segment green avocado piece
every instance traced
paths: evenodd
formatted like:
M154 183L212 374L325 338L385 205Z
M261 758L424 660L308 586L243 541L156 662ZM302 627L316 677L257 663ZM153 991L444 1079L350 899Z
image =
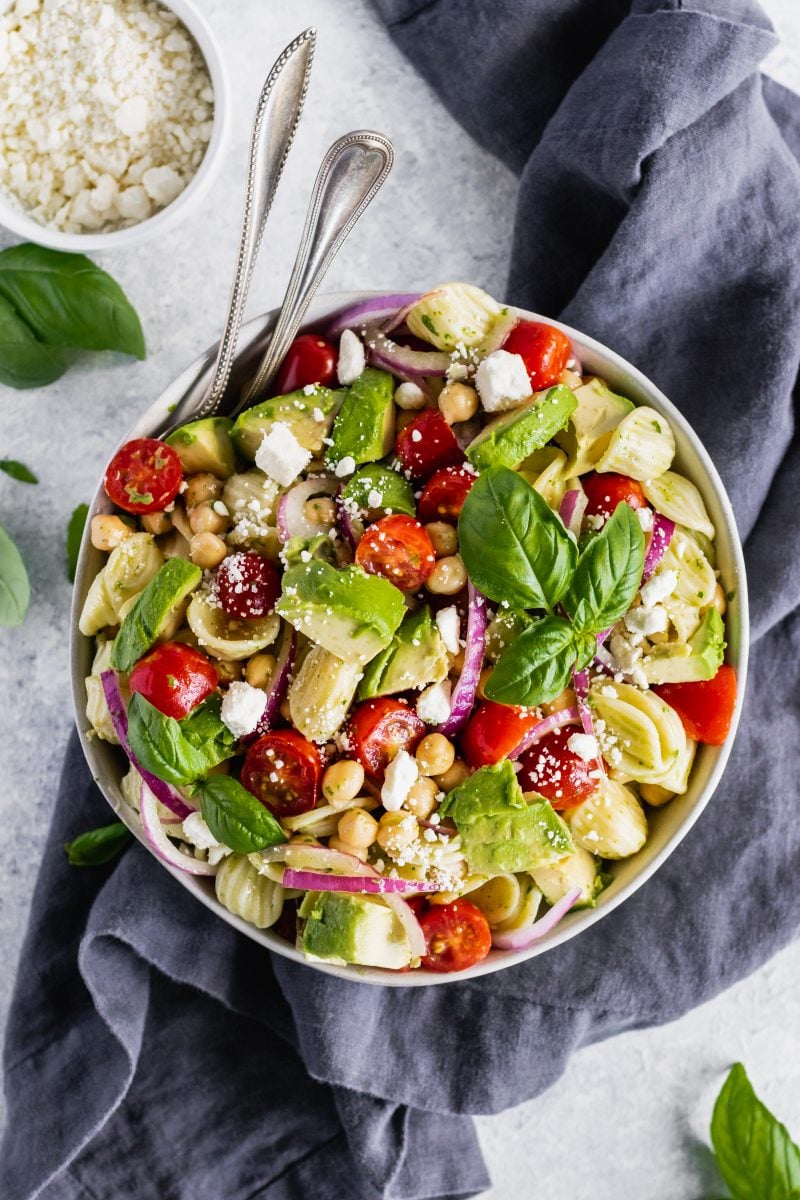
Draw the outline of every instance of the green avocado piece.
M316 559L336 564L336 552L333 543L327 534L321 533L312 538L297 536L290 539L283 547L280 557L287 568Z
M192 422L179 428L166 439L168 445L172 446L179 455L185 474L210 473L224 480L235 472L235 454L231 438L232 420L225 417L209 417Z
M359 699L366 699L419 688L445 679L448 673L449 661L441 636L433 621L428 607L424 606L405 617L390 645L369 663L359 688Z
M176 557L166 561L144 589L127 614L115 639L111 659L111 667L127 673L157 640L167 640L175 634L180 626L189 597L203 578L199 567L184 559Z
M535 450L544 446L559 430L563 429L577 405L574 393L565 385L557 385L545 391L534 394L531 399L511 412L501 414L492 420L470 444L466 451L467 458L479 470L497 466L516 467Z
M373 464L361 468L349 479L342 492L342 501L351 504L359 510L359 515L364 515L380 510L384 512L400 513L412 516L416 516L416 507L412 488L409 482L399 473L379 464Z
M725 650L724 625L721 615L715 607L710 607L706 613L700 625L688 642L655 644L643 659L643 669L649 684L656 684L705 681L713 679L722 664Z
M574 845L568 828L547 800L532 793L527 797L523 795L511 762L506 758L498 764L481 768L446 796L439 809L440 816L449 815L458 829L469 868L472 873L491 875L529 871L560 859L573 852Z
M389 645L405 614L404 596L394 585L377 575L370 575L355 565L340 569L317 559L289 568L283 578L283 587L276 611L296 629L344 661L364 665Z
M409 965L411 957L409 944L401 923L392 910L380 901L369 896L330 892L307 892L297 912L305 924L301 938L302 948L307 955L322 960L399 969Z
M555 440L569 456L564 472L566 477L576 476L592 470L607 448L613 432L620 422L635 406L631 401L614 393L599 379L593 379L575 390L574 394L577 404L567 427L555 434Z
M253 462L265 434L277 423L287 424L302 447L315 455L321 452L325 439L329 434L333 420L347 393L342 389L334 390L318 385L308 392L303 389L280 396L270 398L240 414L232 429L233 442L243 456Z
M356 465L373 462L387 455L392 448L394 437L394 380L388 373L367 367L351 386L334 421L331 445L326 455L326 465L333 470L343 459L351 458Z
M507 647L533 623L533 618L523 612L509 608L507 609L500 608L489 624L487 629L485 643L485 655L493 662L497 662Z

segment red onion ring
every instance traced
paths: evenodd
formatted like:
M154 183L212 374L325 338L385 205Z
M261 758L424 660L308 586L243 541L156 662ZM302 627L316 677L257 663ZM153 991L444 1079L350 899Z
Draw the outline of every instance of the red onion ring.
M338 488L338 481L328 476L312 476L293 485L280 496L276 512L276 521L281 541L286 544L292 537L312 538L320 533L320 526L311 522L305 517L304 508L306 501L315 496L333 496Z
M159 859L171 866L191 874L203 876L214 876L217 871L217 866L190 857L171 842L164 831L158 816L156 796L143 779L140 790L140 815L143 831L148 844Z
M563 897L541 918L525 929L492 933L492 944L495 948L512 951L523 950L553 930L581 897L581 888L573 888Z
M588 498L582 489L572 489L564 493L559 510L559 515L566 529L574 534L576 538L580 535L582 522L588 503Z
M377 328L369 328L365 340L369 360L372 365L385 370L402 379L415 383L428 376L444 377L452 364L451 355L440 351L421 351L398 345Z
M507 757L512 761L518 758L526 751L548 733L555 729L571 724L577 724L580 720L579 712L577 707L570 707L551 714L540 722L527 732L519 744Z
M675 531L675 523L670 519L657 512L654 515L654 521L650 539L645 557L642 578L643 584L651 577L664 555Z
M336 496L337 518L337 526L343 539L349 546L354 554L358 544L363 535L364 527L360 519L352 515L343 499L344 484L339 484Z
M451 736L460 730L468 718L474 704L484 658L487 622L486 599L469 581L468 586L469 600L464 664L460 676L451 694L451 710L448 719L437 727L437 731L446 736Z
M358 328L366 324L377 325L402 315L403 320L406 312L420 299L422 294L401 293L387 296L377 296L349 307L333 317L326 329L326 336L332 339L338 337L346 329Z
M272 729L279 715L279 710L285 696L295 661L297 640L295 629L286 622L283 629L281 644L276 663L276 667L268 688L265 708L254 733L249 740L253 740Z
M391 893L422 892L436 892L439 886L429 881L408 880L383 876L340 875L304 870L298 870L288 867L284 870L283 886L290 889L352 892L385 895Z

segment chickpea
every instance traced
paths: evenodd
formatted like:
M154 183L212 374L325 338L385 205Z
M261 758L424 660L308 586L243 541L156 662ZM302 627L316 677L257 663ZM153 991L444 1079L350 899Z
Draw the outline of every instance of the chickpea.
M425 525L425 530L431 541L437 558L455 555L458 548L458 537L456 529L453 525L443 521L436 521Z
M441 775L452 767L455 759L455 751L454 747L447 737L439 733L432 733L425 736L417 747L416 758L419 769L422 775L427 776Z
M216 500L222 499L223 483L213 475L209 473L202 473L193 476L187 481L187 485L184 495L185 503L188 509L198 507L203 504L209 504Z
M493 672L493 667L486 667L481 672L477 689L478 696L482 699L486 699L485 688Z
M143 514L141 518L141 523L144 530L149 533L158 536L165 534L172 529L172 522L169 514L164 511L150 514Z
M581 375L567 367L561 373L559 377L558 382L571 388L575 389L582 386L583 380Z
M322 786L323 794L327 801L334 807L347 804L356 797L364 784L365 774L364 770L360 763L349 759L342 759L330 765L323 775Z
M353 808L344 813L339 820L337 830L338 836L342 841L359 848L366 849L374 843L378 830L378 822L367 812L361 808Z
M176 502L175 507L171 515L172 523L182 536L189 542L192 537L192 531L186 511L182 504Z
M99 550L110 552L118 546L133 533L132 528L117 516L108 514L98 514L92 518L90 535L92 545Z
M277 658L272 654L261 652L249 659L245 669L245 681L253 687L263 688L267 687L273 675L277 665Z
M304 517L313 524L330 528L335 524L337 515L335 501L328 497L315 497L306 501L304 507Z
M426 395L420 386L412 382L404 382L397 387L394 394L394 400L397 407L404 411L414 412L423 409L426 404Z
M451 381L445 385L438 399L439 409L446 421L450 425L468 420L474 416L478 407L478 398L476 390L467 384L455 381Z
M416 817L412 813L401 810L400 811L384 813L380 820L376 840L381 847L392 857L397 857L417 838L419 829Z
M239 661L217 659L213 659L212 662L220 683L224 685L241 679L243 664Z
M641 799L651 806L657 807L665 804L672 799L675 793L658 785L657 784L640 784L639 789Z
M541 705L544 716L547 716L571 707L575 707L577 703L575 692L571 687L567 687L561 693L551 700Z
M354 846L344 841L338 837L332 835L328 842L329 848L343 853L352 855L365 863L368 857L367 848Z
M422 776L412 786L404 802L404 807L418 819L423 820L428 818L437 806L437 799L440 789L433 779Z
M467 573L460 555L453 555L439 559L426 583L427 589L434 594L455 595L467 584Z
M436 777L436 781L441 791L448 792L463 783L471 774L471 770L463 760L455 759L451 767L440 775Z
M711 603L718 610L721 616L724 616L727 609L727 598L724 590L718 582Z
M217 512L210 504L204 503L191 509L189 513L189 525L194 534L207 532L218 534L230 526L230 516Z
M212 532L201 532L191 536L190 547L190 555L192 562L203 569L211 569L217 566L227 555L227 547L224 541Z

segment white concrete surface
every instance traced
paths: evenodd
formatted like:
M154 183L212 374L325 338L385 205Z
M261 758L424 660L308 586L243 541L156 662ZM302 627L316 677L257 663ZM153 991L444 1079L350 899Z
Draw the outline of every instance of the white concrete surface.
M281 47L305 25L319 26L319 45L307 110L272 222L251 303L254 311L279 301L318 159L331 140L351 127L372 126L391 135L398 151L394 174L331 273L328 287L418 287L446 278L469 278L502 295L515 197L515 179L467 138L392 45L365 0L197 0L222 40L233 83L235 128L223 174L195 216L181 228L135 250L98 257L123 285L143 318L150 352L143 365L103 356L77 369L46 391L2 394L3 428L0 455L26 461L41 478L39 488L25 488L0 475L0 518L18 542L29 566L34 596L23 628L0 632L0 681L4 726L0 755L0 1024L5 1015L37 865L71 721L67 668L67 618L70 590L64 574L64 530L71 509L90 494L109 452L139 410L219 333L233 261L250 114L264 74ZM709 1107L728 1064L741 1058L765 1100L800 1134L797 1078L800 1046L795 996L800 951L786 951L748 980L674 1025L622 1037L578 1055L550 1093L503 1116L479 1119L479 1131L494 1181L490 1200L543 1197L553 1200L688 1200L720 1192L706 1149ZM800 70L791 44L800 45L800 22L793 0L769 0L786 40L772 67L783 82L798 83Z

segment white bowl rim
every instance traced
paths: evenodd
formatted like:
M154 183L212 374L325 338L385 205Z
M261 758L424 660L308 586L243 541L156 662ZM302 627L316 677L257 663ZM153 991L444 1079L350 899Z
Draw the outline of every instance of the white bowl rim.
M211 136L201 163L187 185L173 201L152 216L131 226L107 232L67 233L50 226L41 224L28 215L27 210L9 201L0 191L0 225L21 238L60 251L82 253L122 249L142 242L171 228L194 208L207 193L217 177L227 148L231 117L230 86L227 69L218 40L206 18L191 0L156 0L159 4L175 13L195 41L207 66L214 94Z
M651 398L685 439L702 464L711 490L719 503L732 556L732 576L735 581L737 622L734 651L737 680L737 697L729 734L723 746L707 748L717 753L707 783L680 824L659 851L640 870L635 877L593 909L582 909L568 915L553 932L521 952L494 951L477 965L457 973L443 974L421 970L394 973L380 968L336 964L307 959L298 949L268 930L260 930L229 911L193 876L156 861L207 907L234 928L266 948L304 966L355 983L389 987L424 987L469 981L520 964L562 944L583 932L623 903L652 876L686 836L712 798L729 759L743 708L749 651L749 613L744 556L731 503L721 479L705 447L685 417L652 382L630 362L595 339L554 318L513 306L523 318L545 322L562 329L583 352L587 350L629 376ZM84 676L76 669L81 656L81 646L88 641L76 629L85 590L81 573L76 576L70 623L70 647L73 702L78 736L95 781L117 816L123 819L140 842L153 853L138 827L104 787L95 748L86 731ZM165 397L198 377L204 364L214 360L215 346L199 357L172 383L129 430L120 444L157 426L156 417L163 421ZM314 325L342 310L345 306L394 291L376 290L320 294L311 306L305 325ZM240 345L251 346L278 310L248 320L242 329ZM89 522L103 496L101 475L84 532L79 561L83 561L89 538Z

